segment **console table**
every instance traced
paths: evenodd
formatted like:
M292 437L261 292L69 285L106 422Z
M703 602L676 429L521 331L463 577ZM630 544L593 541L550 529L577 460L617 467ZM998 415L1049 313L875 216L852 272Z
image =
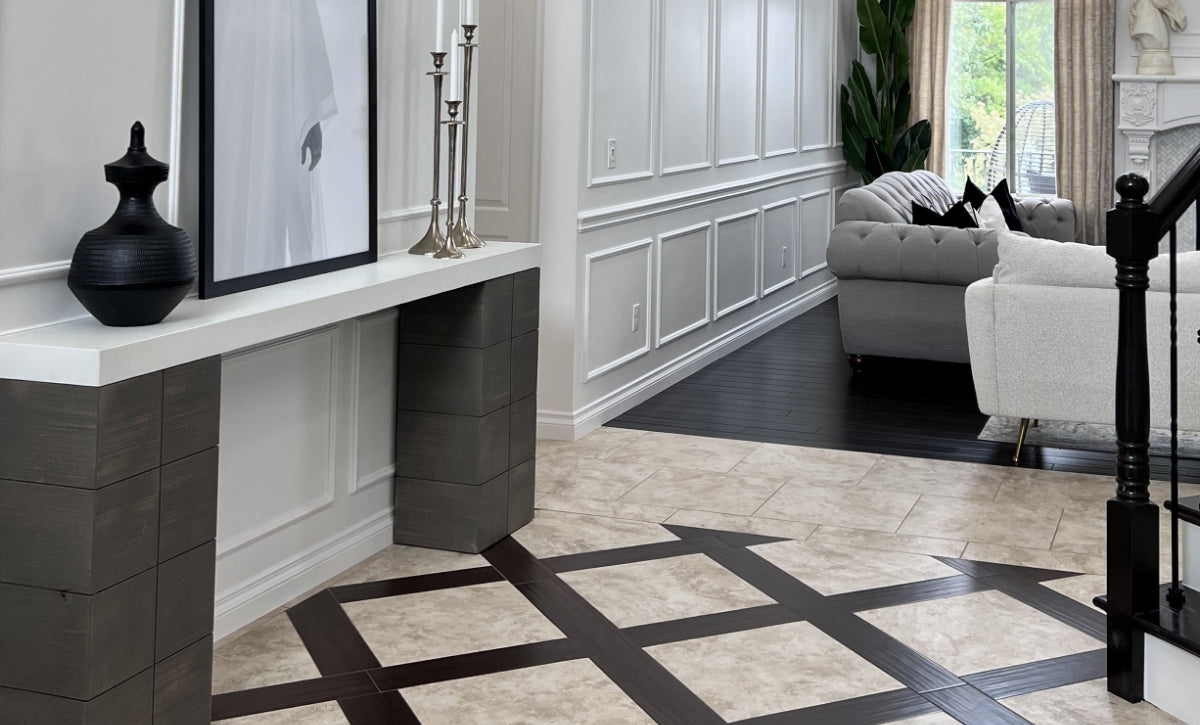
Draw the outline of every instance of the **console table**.
M477 552L528 522L533 515L539 244L492 243L461 261L443 261L403 254L386 257L377 263L207 301L187 300L159 326L109 329L88 318L0 336L0 711L5 722L80 725L206 725L210 711L221 354L392 307L399 307L395 542Z

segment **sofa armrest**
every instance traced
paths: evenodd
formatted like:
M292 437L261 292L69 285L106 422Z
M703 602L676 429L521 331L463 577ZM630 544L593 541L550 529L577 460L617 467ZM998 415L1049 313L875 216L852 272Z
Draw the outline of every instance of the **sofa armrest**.
M1016 200L1017 212L1025 232L1031 236L1063 242L1074 242L1076 237L1076 217L1074 204L1070 200L1059 198L1033 197L1024 197Z
M837 225L831 234L827 255L828 266L838 279L872 279L966 286L977 280L991 275L996 264L998 231L979 229L958 229L953 227L857 221L846 221Z
M995 313L995 285L991 278L983 278L968 286L964 299L967 337L971 368L979 408L982 413L990 415L998 413L999 405Z

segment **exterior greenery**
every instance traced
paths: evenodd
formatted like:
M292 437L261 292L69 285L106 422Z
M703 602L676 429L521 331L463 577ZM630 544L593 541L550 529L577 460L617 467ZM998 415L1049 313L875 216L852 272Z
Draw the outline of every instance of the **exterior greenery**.
M906 33L912 22L916 0L857 0L861 50L876 57L873 82L863 64L856 60L852 64L849 82L841 87L840 99L844 156L848 164L862 175L865 184L884 173L896 170L911 171L923 167L930 147L932 130L928 120L922 120L911 126L907 124L911 103L911 87L909 77L909 56Z

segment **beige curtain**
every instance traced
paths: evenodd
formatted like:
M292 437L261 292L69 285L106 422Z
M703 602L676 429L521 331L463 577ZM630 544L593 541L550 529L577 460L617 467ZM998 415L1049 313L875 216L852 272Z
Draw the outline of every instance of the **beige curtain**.
M1059 0L1055 3L1056 63L1056 130L1058 195L1074 202L1076 208L1078 241L1090 244L1104 243L1105 215L1113 203L1113 117L1114 113L1113 88L1115 28L1115 0Z
M932 141L926 168L942 176L946 177L946 96L949 53L952 0L917 0L913 21L909 29L910 63L910 75L913 99L909 123L928 118L932 125Z

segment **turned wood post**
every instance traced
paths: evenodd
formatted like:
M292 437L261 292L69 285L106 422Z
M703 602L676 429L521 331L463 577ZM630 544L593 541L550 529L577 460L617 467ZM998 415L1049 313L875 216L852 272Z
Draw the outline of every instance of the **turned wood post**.
M1115 413L1118 443L1116 496L1107 503L1108 690L1134 703L1143 699L1144 658L1142 633L1133 626L1132 616L1158 607L1158 506L1149 499L1149 455L1150 399L1146 328L1146 297L1149 261L1157 255L1159 219L1144 199L1149 187L1147 180L1133 173L1119 178L1115 187L1122 200L1107 215L1107 253L1116 260L1116 285L1119 290L1119 329Z

